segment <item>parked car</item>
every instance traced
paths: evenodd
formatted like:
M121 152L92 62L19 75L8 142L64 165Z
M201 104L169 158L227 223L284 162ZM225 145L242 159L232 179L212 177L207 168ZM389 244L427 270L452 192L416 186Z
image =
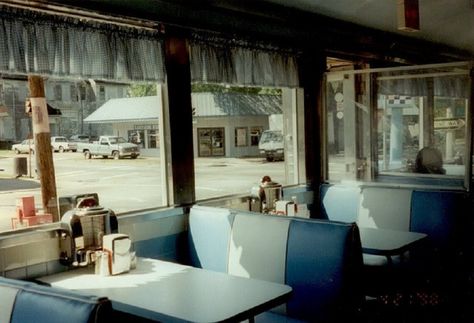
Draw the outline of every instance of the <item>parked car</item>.
M90 137L87 135L74 135L69 138L70 143L71 142L86 142L86 143L90 142Z
M20 143L14 144L12 145L11 150L15 152L16 154L27 153L34 153L34 140L32 139L28 139L24 140Z
M53 151L56 152L62 152L69 151L76 152L77 150L77 144L73 142L69 142L66 137L60 136L55 136L51 137L51 146Z

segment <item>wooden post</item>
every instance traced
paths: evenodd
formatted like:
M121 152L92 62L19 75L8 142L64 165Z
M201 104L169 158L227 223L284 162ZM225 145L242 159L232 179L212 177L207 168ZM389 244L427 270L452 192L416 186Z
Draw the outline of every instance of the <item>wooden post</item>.
M53 159L51 145L49 121L45 96L44 85L43 79L39 76L28 76L30 96L32 121L35 144L35 152L38 172L40 180L42 197L42 205L44 211L53 215L53 221L59 221L59 216Z

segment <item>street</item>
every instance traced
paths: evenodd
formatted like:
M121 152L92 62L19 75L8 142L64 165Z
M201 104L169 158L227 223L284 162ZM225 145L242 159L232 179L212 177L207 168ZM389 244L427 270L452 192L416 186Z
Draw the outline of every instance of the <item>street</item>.
M117 213L162 206L162 181L160 159L156 157L140 157L136 159L122 159L118 160L97 158L87 160L79 153L53 153L56 178L57 196L63 196L86 193L98 193L101 206L112 209ZM267 162L262 158L195 158L196 196L197 200L220 196L250 192L251 187L257 185L263 175L269 175L275 181L285 185L284 162ZM0 232L11 228L10 219L15 214L16 202L17 198L24 196L34 196L37 208L41 208L41 192L38 178L25 175L18 179L14 179L13 163L15 157L23 157L29 159L28 154L16 155L12 152L1 151L0 159L0 190ZM32 156L32 169L34 174L34 156Z

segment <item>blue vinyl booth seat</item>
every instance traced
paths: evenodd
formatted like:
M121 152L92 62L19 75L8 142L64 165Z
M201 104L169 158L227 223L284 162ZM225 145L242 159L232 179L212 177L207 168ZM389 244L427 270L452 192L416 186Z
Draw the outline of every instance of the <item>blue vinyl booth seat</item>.
M466 255L469 244L464 239L469 236L467 219L470 214L467 195L461 192L428 191L414 190L412 194L410 226L411 231L426 233L428 236L424 244L412 252L411 259L413 263L411 269L416 270L423 275L427 275L427 279L438 284L443 288L449 288L456 289L467 283L463 280L467 275Z
M362 303L363 296L358 284L362 267L362 256L359 233L357 225L330 221L264 215L257 213L232 211L222 208L195 206L191 209L189 221L189 236L192 265L229 274L287 284L293 288L292 296L286 304L256 317L256 322L286 322L299 320L312 321L339 321L346 316L354 319L354 314Z
M113 314L111 303L107 298L100 298L81 294L61 289L44 286L29 282L0 277L0 322L6 323L91 323L110 322Z
M365 226L396 230L426 233L428 237L421 245L402 258L392 258L392 264L397 264L403 268L401 281L407 281L407 277L411 278L410 286L422 280L429 281L431 285L459 286L464 283L467 276L467 265L469 242L462 240L471 235L467 231L469 227L468 220L472 209L466 192L451 190L421 189L406 187L381 187L360 185L326 184L320 186L319 194L320 218L348 222L356 222L360 228ZM387 268L386 257L364 254L364 271L376 281L375 272L383 277L380 281L388 281L385 277L387 271L393 274L393 268ZM374 287L378 287L382 284L375 283Z

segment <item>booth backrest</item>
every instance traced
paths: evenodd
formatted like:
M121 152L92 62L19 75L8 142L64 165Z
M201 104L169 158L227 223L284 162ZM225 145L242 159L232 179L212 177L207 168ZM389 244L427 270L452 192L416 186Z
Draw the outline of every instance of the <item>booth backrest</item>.
M191 208L190 226L189 231L191 237L199 237L199 239L189 239L190 243L190 251L191 263L196 267L204 268L221 272L227 272L228 268L229 244L234 215L228 209L211 207L200 206Z
M189 224L190 244L193 266L225 272L234 275L271 281L290 285L293 289L293 295L286 305L275 310L298 319L312 320L325 319L352 309L362 298L361 290L356 285L357 278L362 266L362 255L357 225L330 221L263 215L258 213L238 212L212 207L193 206L190 213Z
M449 190L428 190L405 188L395 188L333 184L323 184L320 188L320 213L323 218L331 220L337 220L357 223L359 227L370 227L426 233L428 237L423 249L418 253L418 257L422 254L429 255L438 262L438 266L448 266L455 261L459 262L466 251L469 244L461 239L469 234L462 231L468 227L467 222L471 207L468 201L468 196L466 192Z
M0 322L11 323L62 323L66 322L75 323L84 323L109 322L112 316L112 307L109 299L83 295L65 290L44 286L29 282L10 279L0 277Z
M396 230L425 232L440 240L439 233L450 231L448 226L444 229L437 222L442 221L451 226L463 210L458 206L464 206L463 201L465 197L465 192L442 190L424 190L408 188L401 188L379 187L336 184L323 184L320 188L320 216L325 219L349 222L355 222L361 227L372 227ZM432 231L436 227L436 232Z
M428 239L432 247L437 250L451 251L456 249L460 238L465 236L460 232L466 227L463 225L465 217L470 215L467 198L466 194L461 192L421 191L415 190L412 195L411 208L410 231L422 232L428 234Z
M357 186L348 186L324 184L320 186L320 209L321 217L335 221L350 222L356 222L358 219L358 215L360 196L360 188Z
M410 205L412 189L395 188L373 187L365 187L361 189L357 222L360 227L373 227L387 229L409 231L410 211Z
M320 202L320 214L321 218L337 221L350 222L355 222L362 227L372 227L397 230L409 230L410 222L410 205L412 190L410 189L379 187L363 187L355 185L345 185L321 184L319 194Z

